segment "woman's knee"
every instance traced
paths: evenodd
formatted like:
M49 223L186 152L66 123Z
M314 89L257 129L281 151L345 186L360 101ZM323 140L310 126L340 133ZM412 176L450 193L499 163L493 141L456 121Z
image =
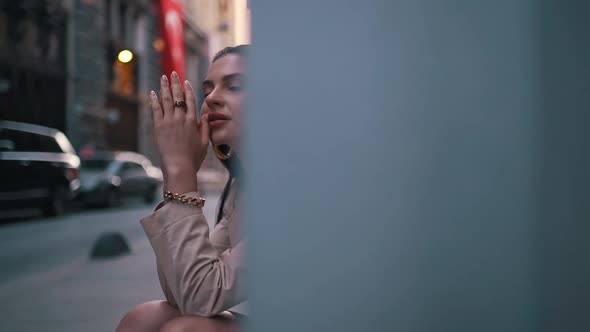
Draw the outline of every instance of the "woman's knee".
M208 317L190 316L183 316L175 318L166 323L158 332L224 332L237 332L239 326L236 319L229 313L223 313L221 315L209 318Z
M151 301L139 305L131 309L121 320L115 332L125 332L140 331L144 332L153 331L158 331L167 322L175 318L180 316L180 312L165 301Z

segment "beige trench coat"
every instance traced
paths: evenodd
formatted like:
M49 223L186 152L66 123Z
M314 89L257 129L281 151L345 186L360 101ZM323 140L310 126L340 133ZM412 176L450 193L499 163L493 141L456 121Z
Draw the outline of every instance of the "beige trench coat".
M179 309L183 315L213 316L230 309L246 300L244 280L245 268L242 257L245 253L243 235L240 229L236 210L236 185L234 181L229 189L221 220L210 233L208 224L201 208L176 202L160 203L154 212L141 220L142 225L155 253L159 279L163 291L168 302ZM186 195L197 197L199 192L191 192ZM245 313L243 309L236 312Z

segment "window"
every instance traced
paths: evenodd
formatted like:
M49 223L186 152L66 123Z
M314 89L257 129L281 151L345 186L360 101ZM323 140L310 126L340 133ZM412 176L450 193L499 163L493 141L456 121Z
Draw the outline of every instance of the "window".
M12 151L19 152L37 152L41 150L39 135L34 134L27 132L9 129L0 129L0 138L5 144L3 145L12 146Z
M60 153L64 153L64 151L53 137L44 135L36 134L24 131L9 129L0 129L0 139L3 143L4 149L5 151L26 152L41 152Z
M135 171L144 171L144 170L143 166L139 165L141 164L133 163L129 163L129 169Z
M83 159L81 162L81 168L86 169L105 170L112 162L112 160L106 159Z
M52 137L39 135L40 149L39 151L42 152L63 153L63 152L60 147L57 143Z
M120 174L137 174L146 173L146 172L142 165L138 164L134 162L124 162L120 169Z

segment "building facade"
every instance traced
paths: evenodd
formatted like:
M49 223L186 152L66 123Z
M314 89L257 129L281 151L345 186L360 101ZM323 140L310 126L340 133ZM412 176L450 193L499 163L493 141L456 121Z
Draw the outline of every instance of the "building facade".
M0 1L0 119L33 123L57 128L63 131L66 130L67 78L67 22L71 16L61 0L39 0L37 1Z
M153 44L157 37L157 7L149 0L73 0L71 10L72 16L69 28L69 37L71 44L69 71L72 78L69 83L68 96L68 120L69 134L77 147L90 145L100 149L110 149L139 151L141 147L140 140L141 111L147 102L146 97L159 67L159 55ZM118 54L124 50L130 51L133 56L128 62L119 61Z

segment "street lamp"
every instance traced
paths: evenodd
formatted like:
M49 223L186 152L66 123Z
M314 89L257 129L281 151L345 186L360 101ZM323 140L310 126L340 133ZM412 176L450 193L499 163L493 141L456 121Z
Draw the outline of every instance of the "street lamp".
M116 60L114 61L112 69L112 79L111 86L112 90L122 95L131 96L135 90L135 66L134 55L129 49L124 49L119 52Z
M133 53L130 51L126 49L121 51L120 51L118 55L118 60L123 63L127 63L131 61L133 58Z

